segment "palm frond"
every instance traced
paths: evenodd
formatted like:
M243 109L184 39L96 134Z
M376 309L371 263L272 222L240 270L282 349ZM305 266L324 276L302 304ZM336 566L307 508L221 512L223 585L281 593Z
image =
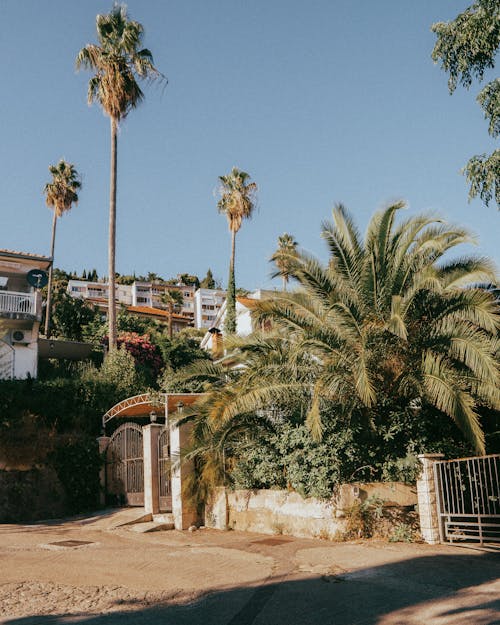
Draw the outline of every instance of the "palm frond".
M423 363L423 377L427 398L436 408L451 417L463 432L468 440L473 444L479 454L485 454L484 434L481 427L479 417L475 409L475 403L473 397L467 392L462 389L458 383L456 373L450 365L444 358L428 351L424 354Z

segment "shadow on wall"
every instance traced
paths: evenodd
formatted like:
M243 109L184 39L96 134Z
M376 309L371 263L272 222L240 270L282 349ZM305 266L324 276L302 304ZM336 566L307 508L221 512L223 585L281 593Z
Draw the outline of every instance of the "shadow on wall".
M484 552L476 555L446 555L426 556L359 570L340 576L325 576L303 579L284 580L248 587L219 590L207 595L192 603L174 605L166 603L145 606L134 603L116 605L114 612L92 615L37 615L0 621L6 625L67 625L75 623L82 625L348 625L452 625L492 625L500 623L500 604L498 582L500 574L500 553Z

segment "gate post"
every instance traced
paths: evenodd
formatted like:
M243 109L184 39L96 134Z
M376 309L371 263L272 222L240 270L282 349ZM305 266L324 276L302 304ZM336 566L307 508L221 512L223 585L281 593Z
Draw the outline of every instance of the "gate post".
M142 427L143 435L144 488L144 509L145 513L156 514L159 512L159 487L158 464L158 439L163 427L163 425L151 423Z
M437 502L436 491L438 486L435 482L433 466L436 462L444 458L444 454L440 453L434 454L419 454L418 457L422 465L422 470L416 484L417 488L418 506L421 532L423 540L430 544L435 544L440 542L440 521L437 508Z
M170 425L171 473L172 511L174 518L175 530L182 530L187 529L197 521L197 513L195 508L183 491L182 484L187 475L193 472L194 468L193 461L183 461L181 455L182 450L188 446L192 427L189 423L178 426L174 423Z
M105 453L109 443L110 437L104 435L97 438L99 455L101 456L102 460L101 466L99 472L100 487L99 500L99 504L104 505L106 501L106 464Z

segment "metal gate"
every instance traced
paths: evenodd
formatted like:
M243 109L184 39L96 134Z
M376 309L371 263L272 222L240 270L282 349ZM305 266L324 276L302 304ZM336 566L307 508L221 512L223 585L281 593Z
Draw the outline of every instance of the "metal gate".
M14 348L3 340L0 340L0 380L5 379L10 379L14 377L14 357L15 355Z
M170 512L172 508L171 481L170 476L171 472L170 459L170 446L169 429L163 429L158 438L158 475L159 497L159 508L161 512Z
M435 462L434 467L440 534L441 541L470 540L482 542L500 542L500 455L477 457Z
M132 423L127 423L122 425L113 433L106 451L106 488L108 496L119 503L134 506L144 506L143 438L142 429L139 425Z

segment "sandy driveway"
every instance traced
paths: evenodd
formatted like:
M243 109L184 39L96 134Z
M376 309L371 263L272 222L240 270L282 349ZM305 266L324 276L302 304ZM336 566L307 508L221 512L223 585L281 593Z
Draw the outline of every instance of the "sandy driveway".
M388 544L371 542L340 544L287 537L203 530L192 533L171 531L141 534L116 525L115 514L58 523L31 525L0 525L0 623L12 625L59 625L73 623L88 625L251 625L333 624L338 625L487 625L500 624L500 551L471 547Z

